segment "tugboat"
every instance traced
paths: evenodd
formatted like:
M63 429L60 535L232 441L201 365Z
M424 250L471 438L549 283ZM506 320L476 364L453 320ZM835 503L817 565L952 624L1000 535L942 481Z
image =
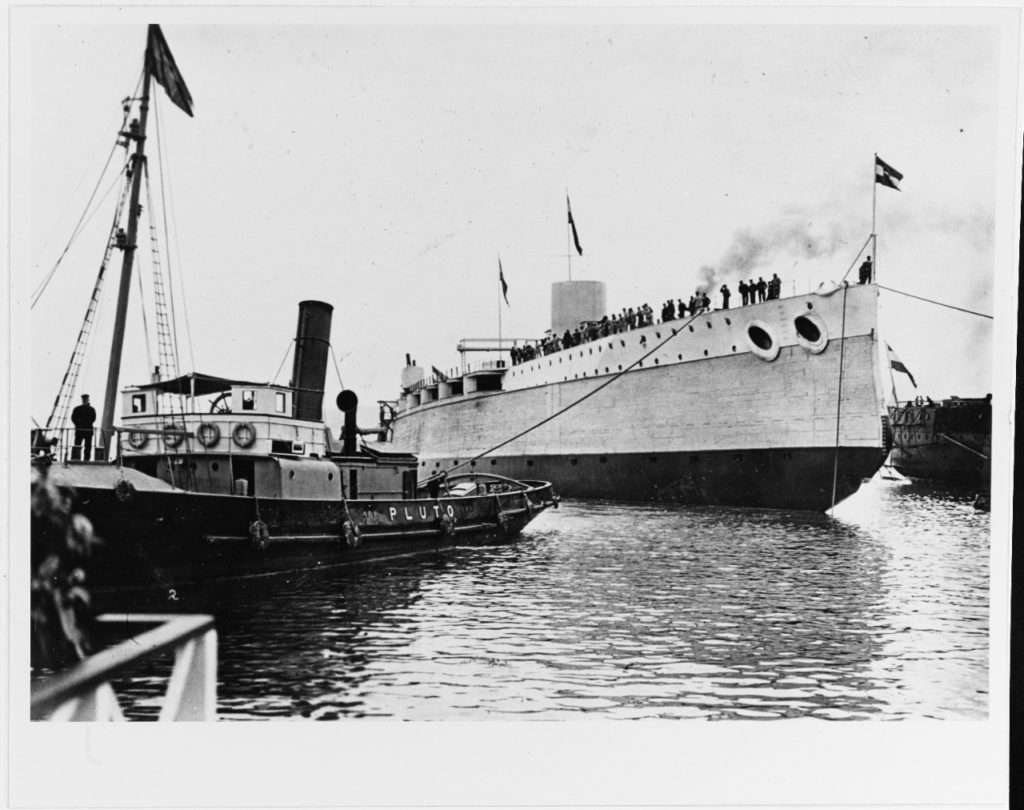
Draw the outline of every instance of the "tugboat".
M436 476L418 482L418 460L413 454L377 452L365 446L355 419L358 397L342 390L336 401L345 418L341 438L335 438L323 420L322 408L333 307L318 301L301 301L290 384L260 383L195 373L162 375L121 392L121 425L113 421L138 223L141 180L147 175L144 150L151 78L163 85L175 104L191 114L191 99L158 26L150 25L141 98L127 101L119 145L134 151L126 163L125 182L99 274L69 366L46 427L33 431L33 476L74 492L77 511L89 519L101 542L90 575L90 589L155 588L174 590L189 583L326 566L460 544L511 541L541 511L558 503L549 483L484 474ZM102 421L98 431L79 425L67 427L68 413L97 309L104 273L115 249L124 252ZM153 287L157 298L157 331L163 369L177 369L175 346L158 275ZM138 102L138 118L126 124L134 103ZM96 439L96 460L90 460L92 439Z

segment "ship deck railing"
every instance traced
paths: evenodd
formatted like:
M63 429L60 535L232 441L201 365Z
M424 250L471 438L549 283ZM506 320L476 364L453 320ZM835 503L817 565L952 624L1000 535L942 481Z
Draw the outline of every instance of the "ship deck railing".
M132 627L156 626L91 656L71 667L33 685L31 695L31 719L49 721L122 721L126 719L111 682L142 662L170 651L174 652L174 663L160 709L159 721L207 721L216 719L217 637L213 617L206 615L143 614L103 614L96 618L97 624L109 627L128 625Z

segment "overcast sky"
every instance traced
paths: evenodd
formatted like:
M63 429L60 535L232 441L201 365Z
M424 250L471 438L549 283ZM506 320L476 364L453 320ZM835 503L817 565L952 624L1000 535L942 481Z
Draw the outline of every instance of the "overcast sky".
M778 272L785 296L843 276L871 233L874 153L905 174L901 191L877 187L878 280L886 286L990 314L1000 309L992 280L1014 268L997 265L998 208L997 181L1011 181L1019 146L1012 139L1015 67L1004 16L863 11L834 16L761 14L762 25L723 11L715 15L532 14L420 18L349 16L269 18L265 15L179 13L158 19L196 104L191 120L159 90L149 145L153 174L166 177L173 237L160 247L175 272L182 368L263 381L276 375L293 337L297 302L310 297L334 304L333 343L343 381L367 403L396 397L406 351L425 367L453 368L459 338L497 336L499 256L512 304L501 312L505 337L539 337L550 324L550 283L567 278L566 188L585 254L572 260L572 278L604 280L610 310L688 296L713 267L716 284ZM58 15L37 10L20 28L12 60L16 295L24 302L62 253L97 181L120 120L120 101L137 86L150 14ZM993 321L883 292L880 330L918 380L919 392L897 379L899 394L982 396L992 390ZM31 317L31 415L44 422L68 362L100 261L115 198L108 195L68 253ZM104 388L109 336L98 326L79 389L98 397ZM139 310L134 307L121 384L145 381L147 363ZM120 266L117 253L106 284L102 316L109 322ZM140 239L139 265L149 286L149 246ZM329 404L339 386L332 368L327 383ZM157 129L165 164L156 161ZM290 358L277 379L288 382Z

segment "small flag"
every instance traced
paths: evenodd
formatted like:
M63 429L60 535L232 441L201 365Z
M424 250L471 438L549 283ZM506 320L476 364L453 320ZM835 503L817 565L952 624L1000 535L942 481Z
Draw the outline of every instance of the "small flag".
M500 258L499 256L499 280L501 285L502 291L503 296L507 305L509 305L507 294L508 286L504 278Z
M916 383L912 374L899 358L889 344L886 344L890 366L894 370L906 374L915 388L917 388Z
M579 255L582 255L582 249L579 240L577 231L571 211L571 207L568 196L567 197L568 223L571 228L574 242Z
M193 116L192 108L193 100L178 69L165 39L158 25L150 24L148 36L147 55L149 70L158 83L163 86L172 102L191 117Z
M887 186L899 191L899 181L903 179L903 174L887 164L876 155L875 158L875 179L877 183Z
M441 371L435 366L432 366L432 371L436 379L441 382L448 382L448 377Z

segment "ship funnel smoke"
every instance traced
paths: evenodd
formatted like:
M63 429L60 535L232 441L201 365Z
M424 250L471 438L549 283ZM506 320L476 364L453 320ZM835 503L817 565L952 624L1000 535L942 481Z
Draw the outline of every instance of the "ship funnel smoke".
M699 268L700 279L699 290L703 292L713 292L720 284L747 279L776 260L828 258L850 243L836 227L825 233L812 231L809 223L773 227L762 233L757 233L748 229L739 230L734 236L732 243L715 266L705 264Z
M294 389L294 414L296 418L313 421L322 421L322 405L330 345L330 336L333 306L317 301L304 301L299 303L299 314L296 334L292 378L291 384Z

